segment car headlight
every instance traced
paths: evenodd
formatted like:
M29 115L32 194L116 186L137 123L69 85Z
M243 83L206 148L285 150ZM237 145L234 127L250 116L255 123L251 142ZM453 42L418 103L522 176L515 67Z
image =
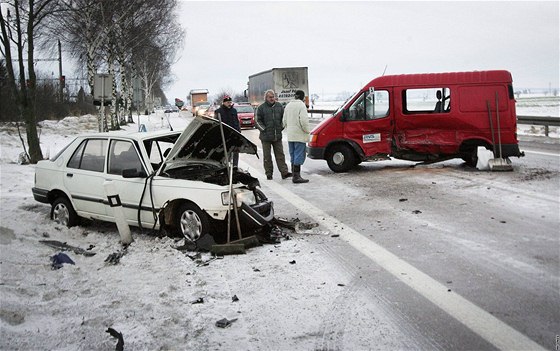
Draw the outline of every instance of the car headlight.
M236 195L237 202L237 206L240 207L242 203L244 203L250 206L256 204L256 199L255 194L251 191L248 190L239 192L234 190L234 191ZM222 204L226 206L227 206L229 202L228 200L229 192L224 192L222 193L221 194L222 200Z

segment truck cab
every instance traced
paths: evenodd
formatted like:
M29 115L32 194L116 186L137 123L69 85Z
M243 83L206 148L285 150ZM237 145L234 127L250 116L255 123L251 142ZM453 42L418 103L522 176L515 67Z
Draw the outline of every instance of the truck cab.
M314 159L325 159L330 169L336 172L345 172L364 161L386 160L392 158L430 163L459 157L472 166L476 165L478 146L492 150L500 140L503 157L522 156L518 146L517 133L517 121L511 73L501 70L491 71L459 72L384 76L372 80L350 98L331 116L313 129L308 147L308 157Z

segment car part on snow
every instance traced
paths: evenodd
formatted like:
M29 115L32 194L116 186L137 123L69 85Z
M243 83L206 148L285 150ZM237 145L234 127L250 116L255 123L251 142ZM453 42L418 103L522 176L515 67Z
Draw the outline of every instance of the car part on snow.
M106 258L104 262L115 265L119 263L121 258L128 252L126 248L122 250L111 254Z
M217 327L224 328L228 327L234 322L238 319L236 318L229 320L227 318L223 318L223 319L217 321L216 324Z
M108 332L112 337L117 338L118 342L117 342L115 350L118 351L123 351L124 349L124 341L123 334L110 327L106 330L107 334Z
M48 246L51 247L61 250L66 251L71 251L77 254L83 255L86 256L93 256L97 253L80 248L81 247L72 246L62 242L54 240L39 240L39 242Z

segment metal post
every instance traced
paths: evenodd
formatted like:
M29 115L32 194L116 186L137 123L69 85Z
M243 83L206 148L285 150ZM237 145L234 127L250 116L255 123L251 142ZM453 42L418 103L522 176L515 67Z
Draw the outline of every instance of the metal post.
M62 76L62 62L61 47L61 43L59 39L58 41L58 48L59 60L58 58L59 64L59 86L60 102L63 102L63 95Z

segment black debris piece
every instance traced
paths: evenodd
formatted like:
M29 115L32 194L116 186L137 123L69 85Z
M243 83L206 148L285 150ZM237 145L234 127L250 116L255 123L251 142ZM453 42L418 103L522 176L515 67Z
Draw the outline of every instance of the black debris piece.
M411 212L414 214L419 214L423 212L419 210L415 210Z
M333 234L333 235L330 236L332 237L338 237L341 235L337 234Z
M115 252L111 254L106 258L104 262L115 265L119 263L121 258L128 252L126 248L125 249Z
M118 342L117 342L115 350L118 351L123 351L124 349L124 341L122 333L121 333L110 327L106 330L107 334L108 332L112 337L117 338Z
M64 253L61 252L57 254L51 257L50 258L51 262L52 262L51 267L54 271L55 270L62 268L64 263L71 264L75 265L75 263L69 256Z
M337 284L338 286L343 287L346 285L344 284L341 283Z
M204 303L204 299L201 297L197 299L196 300L191 302L191 304L200 304Z
M236 318L229 320L227 318L223 318L223 319L217 321L216 324L217 327L224 328L229 327L233 322L237 320L237 318Z
M239 301L239 297L238 299L237 295L234 295L232 298L232 302L235 302Z
M404 202L409 200L406 198L401 198L400 197L399 202Z
M293 260L288 263L292 264L296 264L296 262L297 261Z
M92 247L92 245L86 250L75 246L69 245L65 242L61 242L56 240L39 240L39 242L48 246L51 247L55 248L59 250L67 251L71 251L75 253L76 254L78 254L86 256L92 256L96 254L96 253L89 251Z

